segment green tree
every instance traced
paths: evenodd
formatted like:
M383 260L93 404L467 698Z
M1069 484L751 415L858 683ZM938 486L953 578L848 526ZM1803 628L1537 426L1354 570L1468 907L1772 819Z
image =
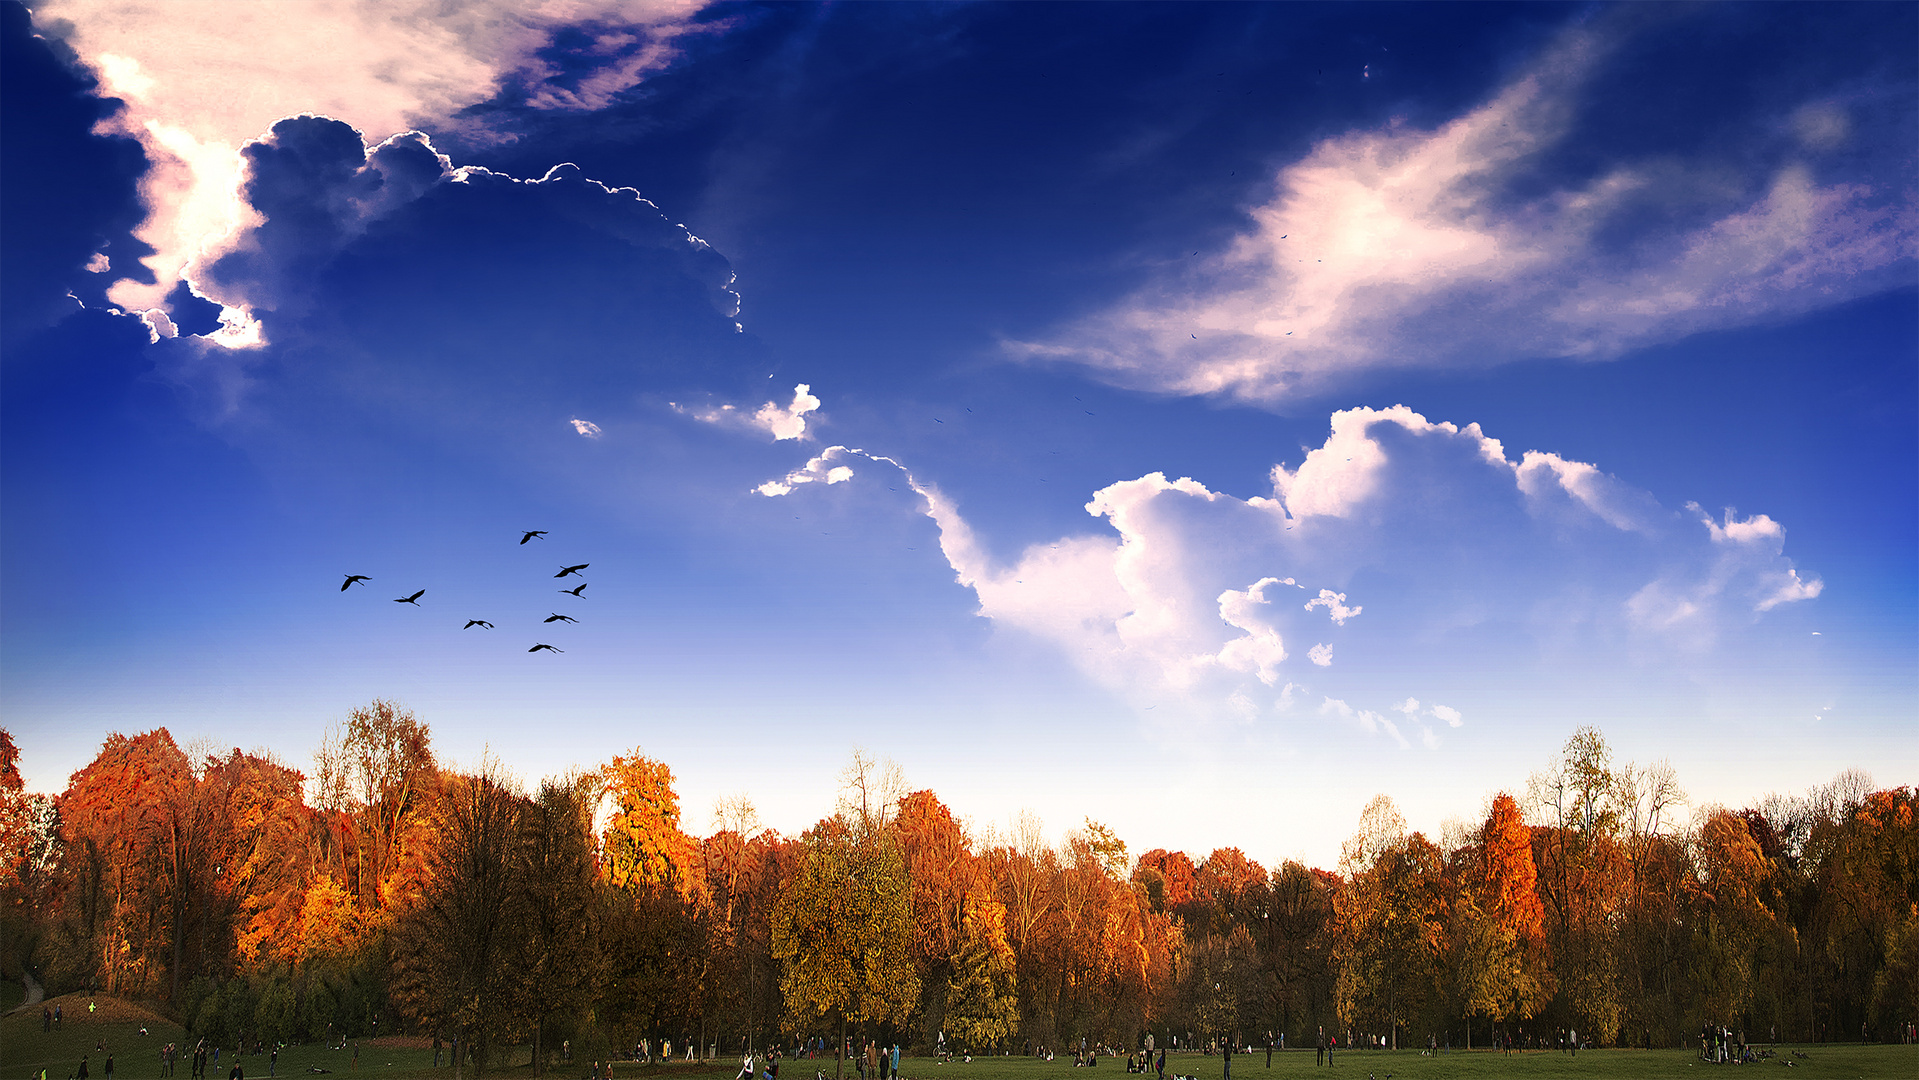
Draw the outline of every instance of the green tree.
M1398 1026L1434 1005L1440 985L1441 961L1446 945L1446 899L1440 851L1419 833L1405 834L1404 822L1388 797L1376 796L1362 815L1360 831L1346 844L1342 860L1347 885L1337 898L1339 972L1336 987L1338 1010L1344 1022L1383 1027L1395 1046Z
M989 1049L1012 1034L1018 1023L1018 994L1014 956L1005 934L1005 907L990 896L976 892L966 898L958 947L945 990L945 1025L962 1047Z

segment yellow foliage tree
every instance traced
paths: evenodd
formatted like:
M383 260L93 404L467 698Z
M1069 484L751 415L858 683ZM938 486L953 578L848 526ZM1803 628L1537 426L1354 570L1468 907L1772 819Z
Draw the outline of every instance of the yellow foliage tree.
M642 755L637 748L630 757L615 756L601 771L602 788L617 806L602 836L604 869L608 881L620 889L670 891L689 903L704 892L698 845L679 828L681 812L670 767Z
M845 1022L905 1023L919 999L921 985L913 961L914 919L905 865L895 838L880 831L856 832L841 821L829 820L810 833L807 858L772 912L772 952L781 964L781 988L795 1028L829 1016L837 1017L843 1033Z

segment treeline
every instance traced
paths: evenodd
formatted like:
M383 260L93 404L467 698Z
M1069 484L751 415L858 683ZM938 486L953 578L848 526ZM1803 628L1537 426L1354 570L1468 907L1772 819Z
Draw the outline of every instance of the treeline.
M541 1068L564 1039L595 1059L625 1052L642 1038L700 1047L878 1038L910 1046L1024 1052L1080 1046L1205 1045L1227 1035L1255 1045L1280 1032L1302 1047L1316 1032L1458 1046L1573 1027L1599 1044L1679 1045L1710 1024L1807 1041L1888 1037L1919 1012L1919 838L1913 789L1875 790L1856 772L1801 796L1675 817L1685 798L1667 768L1615 764L1598 732L1583 728L1520 796L1495 794L1477 820L1435 839L1410 831L1384 795L1369 804L1336 869L1259 865L1237 849L1139 854L1095 821L1052 847L1029 817L1002 833L971 833L931 791L905 791L896 770L854 755L836 813L796 838L759 828L744 798L722 804L710 836L686 831L668 766L635 753L524 790L495 763L464 773L437 763L425 723L383 701L353 712L321 743L311 775L240 750L191 760L165 730L110 738L57 798L23 793L12 739L0 731L0 852L5 868L4 975L30 972L53 993L86 988L161 1003L198 1034L222 1043L335 1039L401 1031L457 1040L476 1069L529 1042Z

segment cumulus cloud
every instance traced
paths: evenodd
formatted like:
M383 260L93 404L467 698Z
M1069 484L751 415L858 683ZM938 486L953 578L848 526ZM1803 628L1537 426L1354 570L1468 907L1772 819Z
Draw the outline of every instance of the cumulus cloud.
M940 545L960 584L977 593L980 616L1048 642L1096 681L1142 701L1174 699L1228 716L1230 700L1264 702L1275 717L1301 692L1286 637L1325 632L1315 608L1327 608L1347 656L1376 657L1412 642L1439 649L1460 631L1504 633L1519 651L1541 638L1583 635L1596 648L1625 638L1674 657L1711 649L1719 630L1751 624L1779 606L1816 596L1819 579L1804 576L1783 553L1784 530L1769 518L1673 511L1592 466L1536 451L1513 457L1476 426L1433 421L1403 407L1349 409L1333 414L1329 436L1294 469L1274 468L1272 492L1241 498L1156 472L1095 491L1085 508L1104 528L1030 546L1010 562L993 559L952 502L892 459L837 445L757 491L774 497L822 482L866 459L901 471L940 530ZM1463 725L1459 709L1406 698L1399 709L1409 719ZM1273 603L1271 593L1292 579L1319 594L1305 605ZM1322 642L1302 657L1330 680L1332 642ZM1355 582L1368 581L1367 619L1352 621ZM1404 739L1378 715L1356 721Z
M1563 150L1593 77L1622 38L1617 28L1577 27L1485 103L1430 131L1402 123L1330 137L1275 176L1273 198L1249 211L1253 223L1231 245L1047 340L1014 343L1015 354L1089 365L1114 383L1166 392L1227 395L1263 403L1322 388L1351 371L1388 366L1478 366L1528 356L1605 358L1637 346L1819 308L1910 282L1919 218L1903 183L1904 165L1875 150L1870 160L1878 175L1856 182L1820 182L1810 161L1790 159L1763 167L1718 161L1692 169L1663 162L1619 162L1596 174L1542 184L1535 168L1542 155ZM1793 124L1808 152L1838 149L1851 138L1844 104L1821 100L1800 111ZM1713 207L1681 227L1643 225L1646 202Z
M167 294L200 263L224 253L235 234L255 219L239 192L245 171L242 148L283 118L310 111L341 119L378 141L414 129L457 131L472 139L498 138L463 109L511 93L536 110L598 109L673 59L676 39L693 30L703 0L537 0L448 4L424 0L395 0L387 3L247 2L165 3L154 0L49 0L34 7L43 32L59 34L127 106L114 122L144 146L152 166L142 185L149 216L136 235L156 250L144 260L157 279L152 285L126 277L111 286L109 298L129 311L165 310ZM564 28L577 47L556 49L556 35ZM244 345L245 335L214 339Z
M688 406L676 402L668 403L675 411L704 423L761 430L771 435L775 441L807 439L807 414L817 412L822 406L822 400L811 393L809 384L796 384L792 402L784 407L770 400L751 413L731 404Z
M585 437L596 439L600 437L603 430L595 423L577 418L572 418L570 423L577 433Z

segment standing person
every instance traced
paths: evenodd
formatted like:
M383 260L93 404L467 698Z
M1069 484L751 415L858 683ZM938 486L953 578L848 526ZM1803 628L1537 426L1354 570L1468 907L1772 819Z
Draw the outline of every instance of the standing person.
M1229 1033L1222 1041L1223 1045L1222 1052L1224 1071L1224 1080L1231 1080L1231 1059L1234 1050L1232 1037Z
M276 1044L269 1053L269 1078L276 1076L277 1058L277 1052L278 1044Z
M1270 1069L1273 1047L1273 1033L1269 1030L1266 1035L1266 1068Z
M56 1003L53 1010L53 1025L56 1030L61 1028L62 1022L62 1004Z
M1327 1050L1327 1036L1322 1025L1318 1030L1316 1042L1316 1067L1324 1066Z
M47 1007L43 1005L43 1032L50 1032L52 1025L52 1013Z
M892 1080L899 1080L900 1047L897 1041L893 1046L891 1052L891 1076Z
M106 1057L103 1068L103 1074L106 1080L112 1080L114 1071L114 1064L113 1055L109 1052Z

